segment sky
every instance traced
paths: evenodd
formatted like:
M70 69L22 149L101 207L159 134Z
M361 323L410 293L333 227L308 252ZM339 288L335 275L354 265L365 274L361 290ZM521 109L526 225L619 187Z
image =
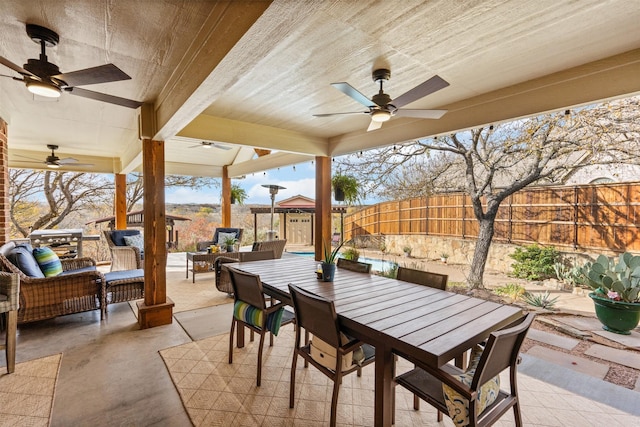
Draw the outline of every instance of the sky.
M244 204L259 204L270 205L271 201L268 189L261 186L265 184L272 184L279 185L286 188L279 191L275 199L276 203L299 194L310 198L315 199L315 165L310 162L294 165L248 175L243 179L232 179L232 184L239 184L247 193L248 197ZM206 203L219 204L221 200L221 188L204 188L200 189L182 188L166 189L165 199L166 203L176 203L180 204L195 203Z

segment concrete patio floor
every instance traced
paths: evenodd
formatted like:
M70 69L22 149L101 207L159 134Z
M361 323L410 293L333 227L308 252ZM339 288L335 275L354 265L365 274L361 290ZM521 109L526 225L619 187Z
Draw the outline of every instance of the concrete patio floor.
M18 363L62 352L62 359L52 412L51 426L90 425L131 425L190 426L191 422L158 351L192 342L191 335L198 339L228 332L229 314L222 305L218 310L201 309L176 314L174 324L138 331L136 318L128 303L110 304L108 318L101 322L98 311L60 317L52 320L19 326L17 358ZM638 392L623 388L530 355L524 355L518 376L525 426L603 425L614 426L640 425L640 408L637 404ZM170 254L167 268L184 271L185 253ZM429 423L412 425L438 425L430 413L418 418ZM508 415L496 425L513 426L512 416ZM196 280L213 282L213 276L203 275ZM364 418L347 425L369 425ZM299 419L290 425L310 425ZM430 411L429 405L423 403L421 411ZM0 357L0 366L5 366L4 353ZM447 418L443 425L452 425ZM224 412L224 406L216 409Z

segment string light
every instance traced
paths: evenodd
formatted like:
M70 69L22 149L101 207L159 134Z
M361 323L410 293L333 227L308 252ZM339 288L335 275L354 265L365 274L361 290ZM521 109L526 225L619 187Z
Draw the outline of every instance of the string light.
M296 166L295 165L292 167L294 172L295 170L296 172Z
M490 125L489 130L493 130L494 128L494 126L492 125Z

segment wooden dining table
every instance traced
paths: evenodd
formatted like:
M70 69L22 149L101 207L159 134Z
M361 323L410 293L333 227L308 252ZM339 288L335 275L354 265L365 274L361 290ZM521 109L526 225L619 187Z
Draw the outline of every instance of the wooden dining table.
M288 284L292 283L303 289L333 301L343 330L353 336L376 347L375 374L375 400L374 421L376 426L390 426L392 418L392 403L394 364L394 353L420 362L425 366L437 368L459 356L474 345L486 339L491 332L510 324L524 315L520 308L379 276L338 269L333 282L324 282L317 279L316 271L317 261L299 256L286 256L280 259L230 264L228 265L243 271L259 275L266 294L286 303L291 303Z

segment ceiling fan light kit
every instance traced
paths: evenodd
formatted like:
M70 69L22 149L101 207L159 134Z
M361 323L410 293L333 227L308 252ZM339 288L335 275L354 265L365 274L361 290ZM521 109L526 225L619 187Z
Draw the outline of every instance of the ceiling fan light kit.
M403 110L402 107L448 86L448 82L436 75L393 100L383 89L383 83L391 78L391 73L389 69L377 69L372 72L372 78L374 82L379 83L379 92L370 99L346 82L339 82L330 84L335 88L368 108L368 111L364 111L340 113L313 114L317 117L326 117L335 115L354 114L367 114L372 118L367 131L378 130L384 122L388 121L397 114L401 116L429 119L437 119L446 113L446 110Z
M18 73L23 78L11 77L15 80L22 81L29 92L40 96L52 98L60 97L63 90L74 95L130 108L138 108L142 103L137 101L75 87L81 86L127 80L132 78L113 64L107 64L66 73L61 73L57 65L49 62L46 53L46 47L55 47L59 41L58 33L44 27L33 24L26 24L26 31L29 37L41 47L39 59L28 59L23 68L0 55L0 63Z
M33 80L26 83L27 89L32 93L36 95L52 98L57 98L61 96L61 91L58 87L42 82Z

